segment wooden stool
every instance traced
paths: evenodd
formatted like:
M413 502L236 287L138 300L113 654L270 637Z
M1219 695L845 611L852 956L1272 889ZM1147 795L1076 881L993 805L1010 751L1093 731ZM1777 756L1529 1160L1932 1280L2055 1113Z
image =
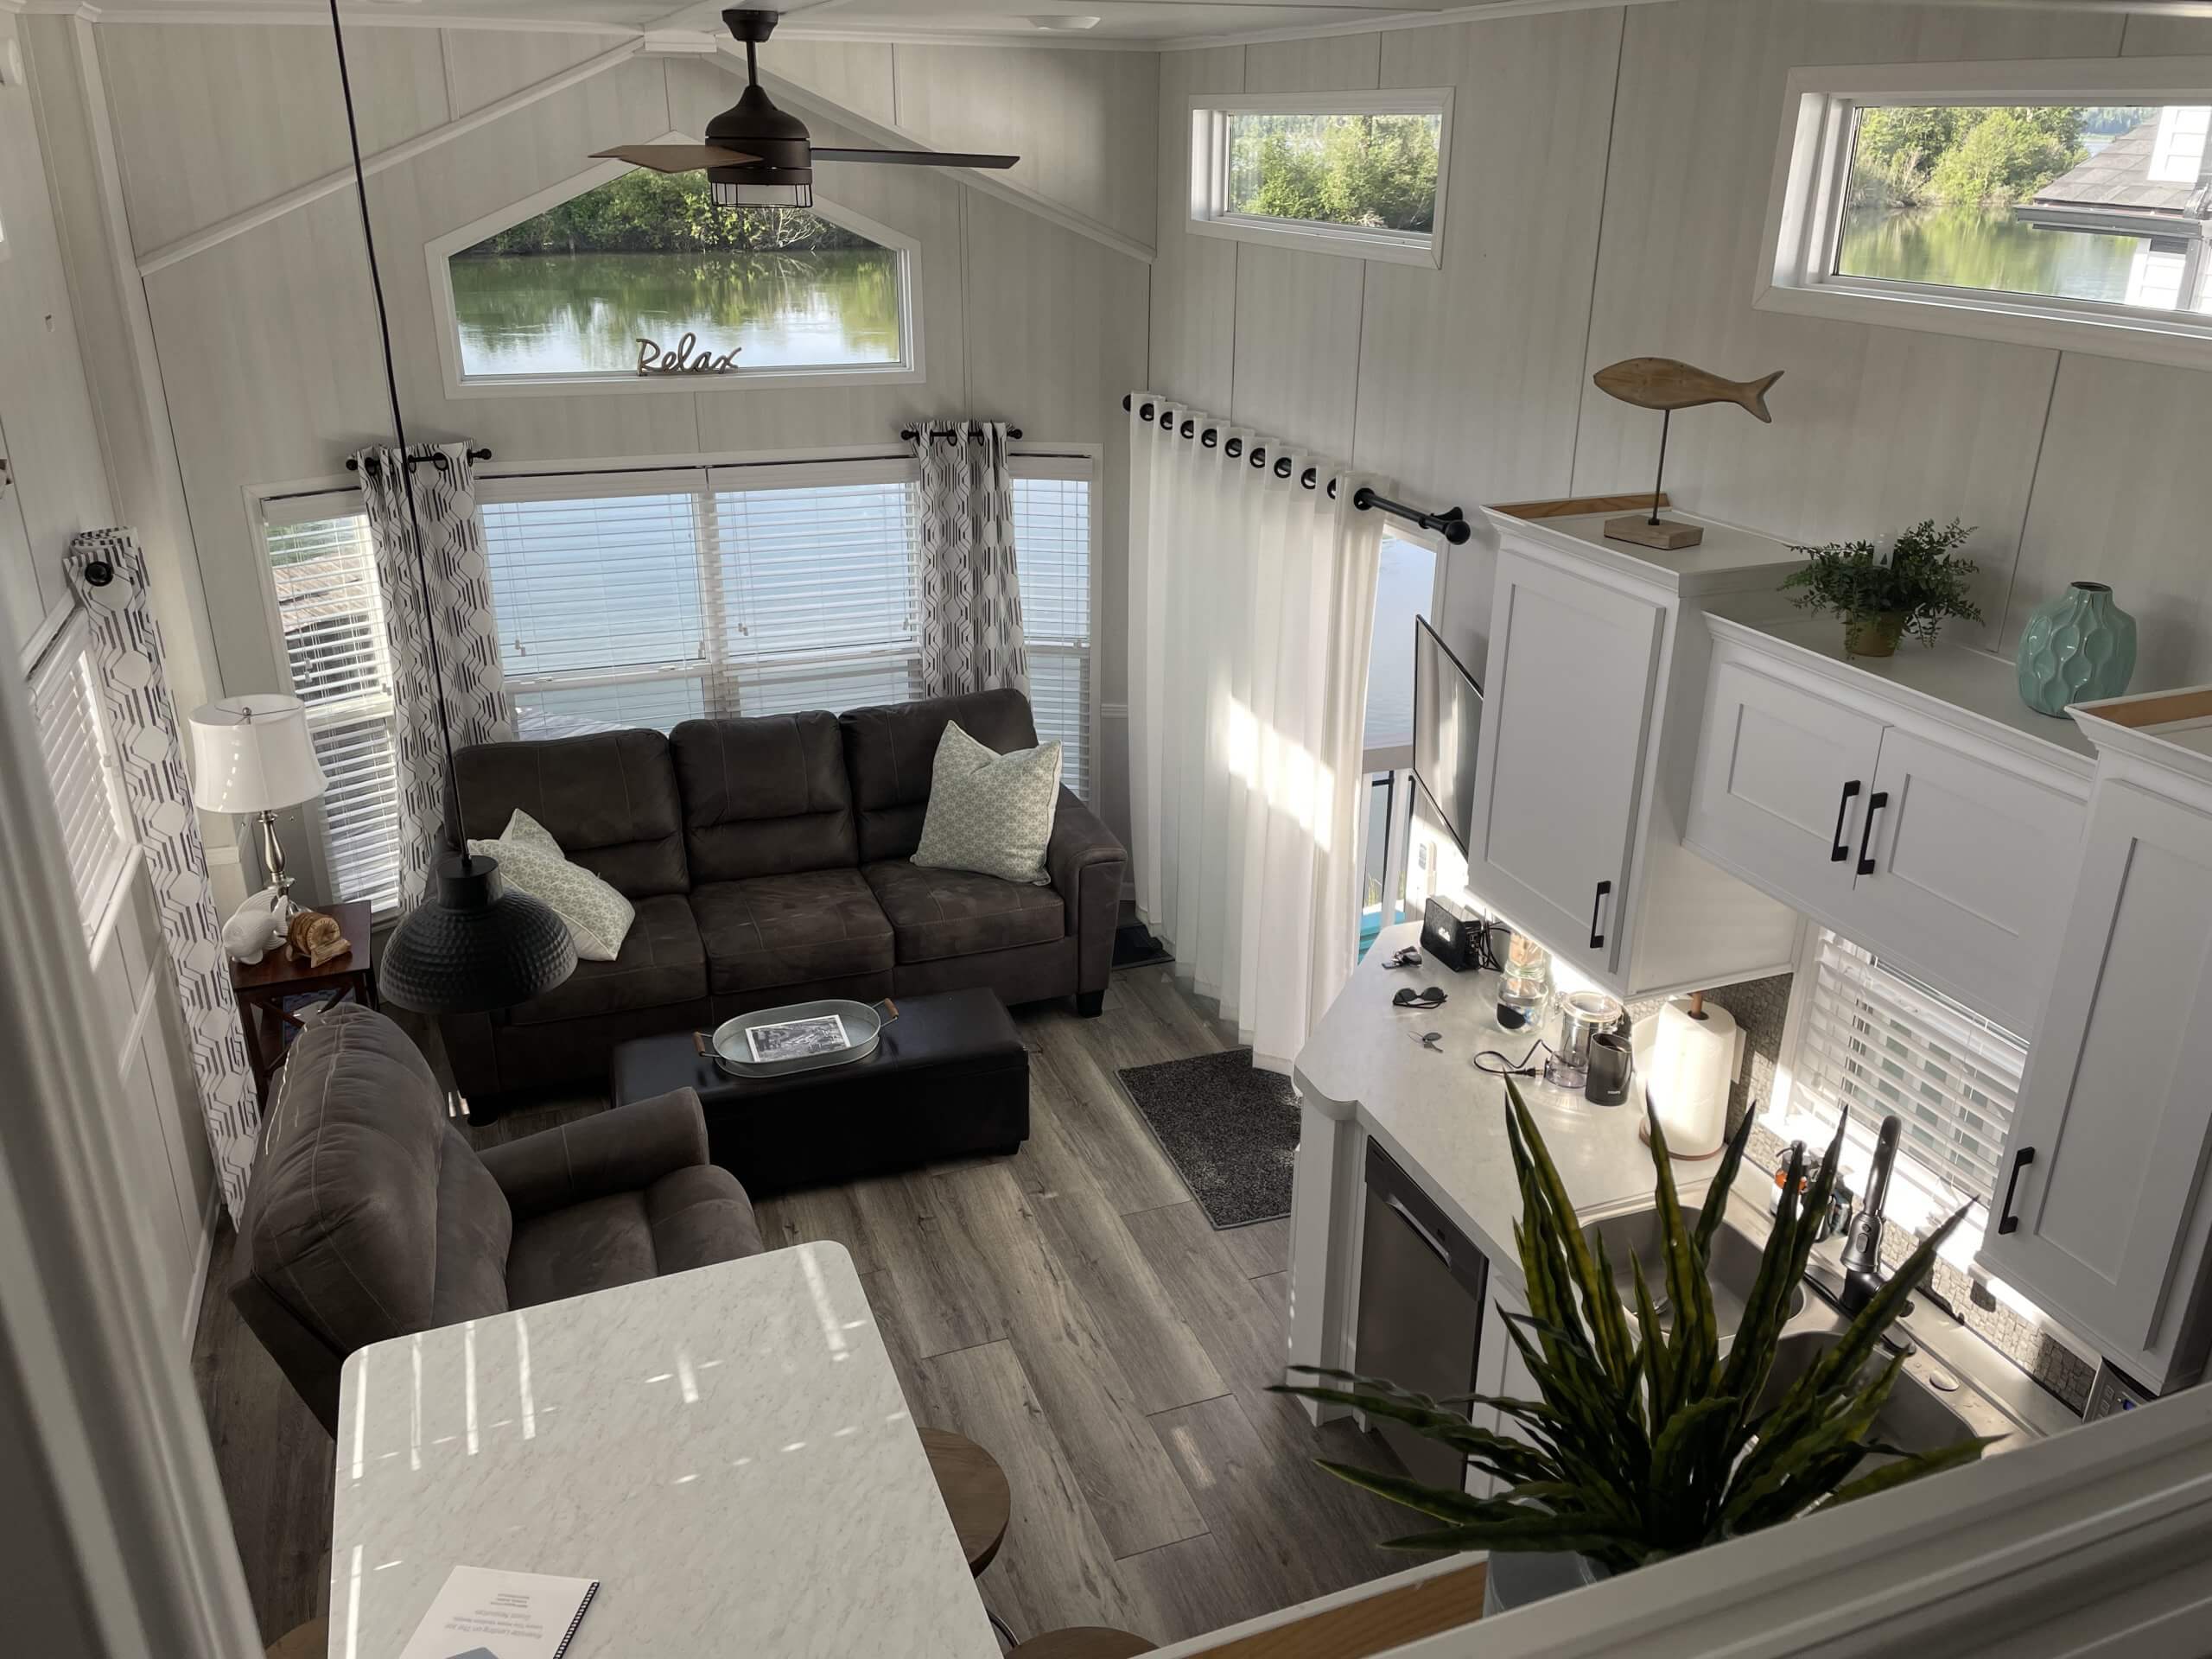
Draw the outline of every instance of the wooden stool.
M265 1659L326 1659L328 1649L327 1620L317 1618L298 1626L286 1634L266 1650Z
M1131 1633L1106 1627L1070 1627L1040 1634L1012 1648L1008 1659L1125 1659L1153 1651L1154 1644Z
M923 1427L918 1433L973 1575L980 1575L996 1556L1010 1522L1012 1497L1007 1477L995 1459L979 1445L955 1433Z

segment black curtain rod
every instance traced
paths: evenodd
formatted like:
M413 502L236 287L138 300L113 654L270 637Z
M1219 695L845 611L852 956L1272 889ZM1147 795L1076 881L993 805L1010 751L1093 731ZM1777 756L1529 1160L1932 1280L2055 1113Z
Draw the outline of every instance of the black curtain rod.
M433 451L424 454L410 454L406 457L406 465L410 467L428 462L444 471L448 464L442 454ZM467 455L473 461L486 461L493 458L493 452L489 448L468 449ZM357 458L349 458L345 464L347 471L359 471L360 463Z
M962 435L957 429L931 428L929 434L931 437L943 441L951 441ZM908 427L901 429L899 435L903 441L910 442L915 441L918 435L918 428ZM1025 435L1020 427L1007 426L1007 434L1009 440L1019 441Z
M1378 510L1440 535L1449 545L1463 545L1471 538L1472 528L1461 508L1454 506L1433 513L1384 498L1363 486L1354 493L1352 505L1359 511ZM1236 460L1244 452L1243 440L1232 436L1223 442L1217 427L1198 429L1194 419L1185 417L1178 426L1173 410L1148 402L1135 410L1141 421L1153 422L1185 439L1196 436L1204 447L1211 448L1221 444L1226 455ZM1255 445L1250 449L1249 464L1256 469L1268 465L1266 448ZM1288 478L1294 463L1286 456L1277 456L1272 466L1276 477ZM1313 489L1320 486L1316 469L1309 466L1299 479L1304 488ZM1330 499L1336 499L1339 480L1332 478L1326 486ZM1125 411L1132 408L1132 398L1125 394L1121 404Z

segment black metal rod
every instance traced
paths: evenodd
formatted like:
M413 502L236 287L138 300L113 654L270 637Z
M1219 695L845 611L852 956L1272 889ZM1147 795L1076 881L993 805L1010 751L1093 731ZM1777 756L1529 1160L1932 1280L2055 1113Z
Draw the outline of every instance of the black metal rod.
M1433 513L1382 497L1370 487L1363 486L1354 493L1353 505L1357 511L1378 510L1441 535L1449 545L1463 545L1471 538L1472 528L1461 508L1456 506Z
M928 434L931 438L942 441L952 441L960 435L958 429L932 427ZM904 442L913 442L918 435L918 429L912 427L901 428L899 435ZM1019 441L1025 435L1020 427L1007 426L1007 435L1011 440Z
M1663 483L1664 464L1671 418L1671 410L1662 410L1662 428L1655 484L1653 505L1649 524L1655 526L1662 524L1660 513L1663 500Z
M406 464L411 469L414 466L428 463L435 465L442 468L446 465L443 456L434 453L422 455L409 454L406 458ZM493 452L488 448L468 449L468 458L473 461L486 461L493 458ZM358 471L359 465L358 458L348 458L345 464L347 471Z

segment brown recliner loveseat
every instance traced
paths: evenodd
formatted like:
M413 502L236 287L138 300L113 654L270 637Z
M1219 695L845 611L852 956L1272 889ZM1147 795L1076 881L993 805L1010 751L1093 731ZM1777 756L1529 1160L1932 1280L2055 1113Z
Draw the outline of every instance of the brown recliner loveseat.
M1001 753L1037 743L1027 699L1010 690L962 696L849 710L683 722L668 736L646 729L465 747L455 757L459 808L466 835L495 839L518 807L551 832L569 856L632 900L637 917L615 962L581 962L570 978L532 1001L499 1013L442 1016L440 1027L456 1083L480 1120L515 1094L563 1085L603 1084L613 1046L637 1036L711 1027L737 1013L826 996L864 1000L986 987L1009 1005L1072 995L1084 1014L1099 1012L1109 971L1127 851L1071 791L1061 791L1046 861L1051 886L1024 886L988 875L914 867L938 741L949 721Z
M246 1322L326 1428L336 1433L341 1366L352 1351L377 1341L757 1254L763 1248L753 1207L735 1176L711 1163L699 1099L686 1088L478 1152L447 1115L444 1092L416 1046L391 1019L354 1004L341 1004L315 1017L295 1039L268 1109L234 1256L231 1294Z

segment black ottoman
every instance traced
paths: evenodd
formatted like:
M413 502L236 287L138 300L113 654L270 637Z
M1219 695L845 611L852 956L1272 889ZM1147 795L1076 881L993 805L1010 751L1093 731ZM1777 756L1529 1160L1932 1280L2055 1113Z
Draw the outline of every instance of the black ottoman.
M753 1198L894 1172L962 1157L1014 1153L1028 1135L1028 1056L1004 1007L991 990L969 990L897 999L898 1018L883 1027L877 1051L861 1061L766 1080L740 1079L701 1054L690 1031L625 1041L612 1052L611 1093L617 1106L689 1086L697 1093L704 1109L712 1160L735 1173Z

